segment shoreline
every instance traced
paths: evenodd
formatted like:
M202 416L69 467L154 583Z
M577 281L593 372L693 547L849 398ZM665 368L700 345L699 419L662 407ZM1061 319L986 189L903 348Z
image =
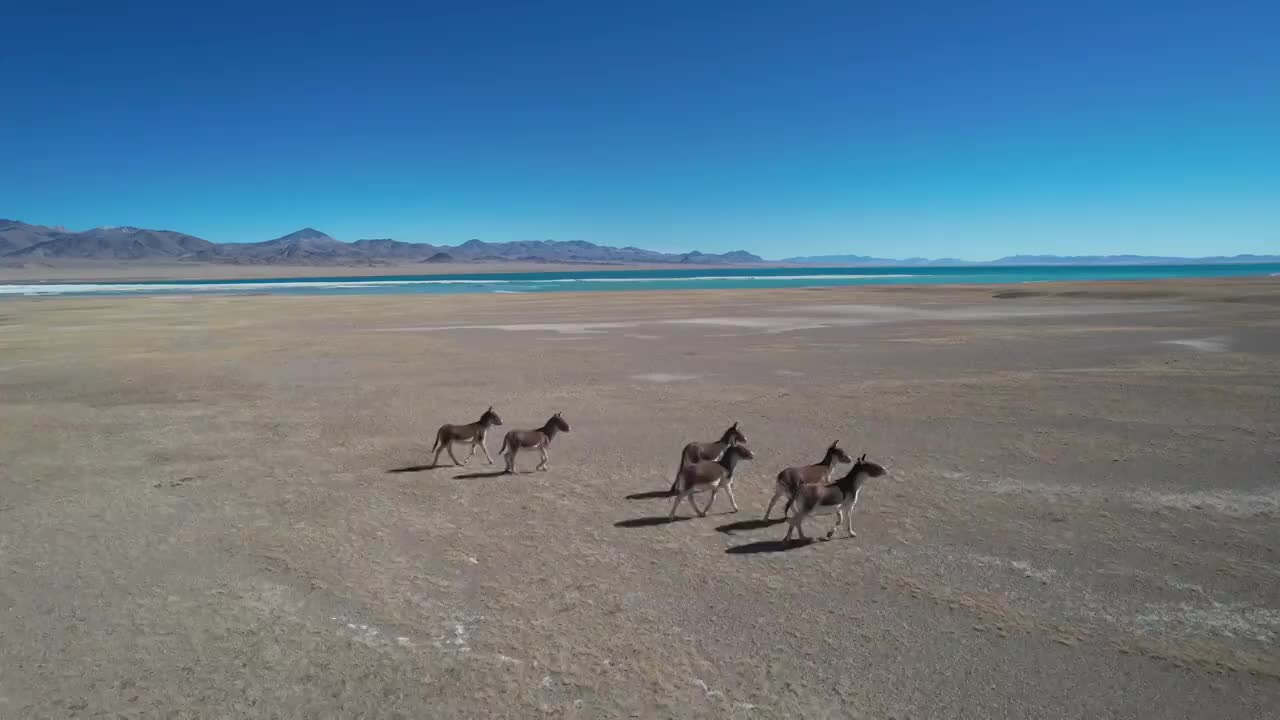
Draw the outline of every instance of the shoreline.
M12 294L0 293L0 302L97 301L126 301L140 299L185 301L277 298L282 300L337 299L349 304L359 301L391 302L411 298L420 303L430 298L447 302L465 297L472 305L484 297L499 302L517 297L524 303L539 297L575 304L652 303L660 299L681 302L700 298L710 302L755 302L778 298L838 296L854 296L877 302L921 301L943 302L955 299L992 301L1051 300L1191 301L1280 305L1280 278L1269 276L1240 276L1232 277L1162 278L1141 279L1032 281L996 283L940 283L844 284L784 287L684 287L664 289L584 290L567 283L563 289L528 292L442 292L342 293L326 292L212 291L184 293L171 291L122 293Z
M141 263L88 261L73 263L18 267L0 266L0 284L111 283L144 282L229 282L278 280L347 279L399 276L447 277L465 275L547 274L589 272L608 273L638 271L801 270L814 269L864 270L870 273L907 270L926 272L941 270L971 270L976 273L1018 269L1087 268L1101 270L1124 268L1187 267L1221 267L1225 273L1251 266L1275 266L1274 262L1240 263L1151 263L1104 265L1039 264L1017 265L879 265L766 263L751 264L593 263L474 262L441 264L397 263L378 265L230 265L202 263ZM1264 273L1254 276L1233 274L1202 276L1203 279L1228 279L1242 277L1275 277L1274 273Z
M628 307L640 302L646 308L700 302L734 307L800 301L881 304L932 304L955 302L1009 303L1024 301L1079 301L1188 302L1217 304L1280 305L1280 278L1249 276L1221 278L1172 278L1133 280L1072 280L1036 282L859 284L762 288L726 287L643 289L620 291L579 290L567 285L565 290L524 293L485 292L481 293L296 293L244 292L29 295L0 295L0 302L127 303L133 300L171 301L186 304L196 300L227 302L339 303L345 306L396 307L409 300L419 306L445 307L464 300L468 306L507 307L513 302L546 304L564 308Z

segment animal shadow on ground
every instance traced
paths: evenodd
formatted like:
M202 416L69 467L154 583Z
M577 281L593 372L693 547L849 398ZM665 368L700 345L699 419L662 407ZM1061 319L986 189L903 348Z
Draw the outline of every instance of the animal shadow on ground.
M649 491L631 494L626 496L626 499L631 500L641 500L648 499L669 498L674 496L669 490L658 490L656 491Z
M429 464L431 465L415 465L392 469L385 471L389 474L414 473L426 471L444 467L443 465Z
M752 519L739 521L719 526L715 528L718 531L727 534L733 534L740 531L747 531L765 528L784 522L784 518L775 518L767 520L757 519Z
M771 540L759 541L727 548L725 552L729 554L752 554L784 552L812 544L814 540L810 538L802 541L798 540L793 541Z
M619 521L615 523L615 527L626 528L637 528L650 527L689 520L692 518L679 516L673 519L663 514L663 516L657 516L637 518Z
M520 471L508 472L504 470L496 470L498 471L481 472L465 473L454 476L454 479L475 479L496 478L511 475L528 475L535 474L531 471Z

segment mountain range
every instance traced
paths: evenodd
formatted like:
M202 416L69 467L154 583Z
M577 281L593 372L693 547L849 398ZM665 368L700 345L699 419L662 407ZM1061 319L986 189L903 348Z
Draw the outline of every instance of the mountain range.
M894 259L855 255L829 255L792 257L777 261L784 264L816 266L890 266L894 267L915 266L1025 266L1048 265L1150 265L1173 264L1232 264L1275 263L1280 262L1280 255L1264 255L1244 254L1231 256L1184 257L1121 254L1100 256L1015 255L987 261L972 261L953 258L918 258Z
M623 264L627 263L680 264L761 264L769 261L743 250L720 253L665 253L633 247L615 248L582 241L543 240L490 243L474 239L455 246L405 242L391 239L364 239L346 243L309 227L272 240L250 243L217 243L179 232L128 227L104 227L78 232L67 229L0 219L0 264L9 265L60 260L163 262L177 261L237 264L342 265L508 261L543 263ZM1128 255L1090 256L1017 255L989 261L969 261L953 258L928 259L924 258L892 259L858 255L794 256L775 262L794 265L915 266L1111 265L1202 263L1229 264L1280 262L1280 255L1245 255L1192 258Z
M583 241L527 241L491 243L473 239L456 246L442 246L385 239L364 239L346 243L308 227L275 239L252 243L216 243L179 232L128 227L105 227L79 232L0 219L0 260L7 264L44 260L180 261L243 264L334 265L421 262L425 263L511 261L554 263L655 263L736 264L764 262L760 257L740 250L719 254L697 252L670 254L632 247L614 248Z

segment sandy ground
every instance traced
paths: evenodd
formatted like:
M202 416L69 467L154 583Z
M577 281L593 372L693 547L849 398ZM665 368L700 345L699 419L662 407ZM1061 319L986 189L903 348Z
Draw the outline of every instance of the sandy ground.
M671 717L1262 718L1280 706L1280 283L1255 281L1035 287L1038 296L997 288L898 288L571 295L27 299L0 304L0 717ZM783 547L784 525L759 523L779 468L814 461L832 439L887 466L891 475L870 485L854 517L858 538ZM573 427L553 445L551 471L495 478L479 454L467 468L424 469L437 425L472 420L493 403L510 428L534 427L558 409ZM671 501L663 497L683 442L711 439L736 419L758 459L743 466L735 486L742 513L731 514L722 494L710 516L663 523ZM826 532L828 517L812 520L810 534Z
M29 261L20 267L0 265L0 283L79 281L211 280L280 278L335 277L361 277L395 275L453 275L457 274L604 271L659 269L725 269L723 265L715 266L688 264L645 264L641 263L609 264L538 263L528 262L434 263L414 263L318 266L310 265L245 265L202 263L145 263L114 261L53 261ZM752 265L734 265L739 268ZM781 264L768 267L786 267Z

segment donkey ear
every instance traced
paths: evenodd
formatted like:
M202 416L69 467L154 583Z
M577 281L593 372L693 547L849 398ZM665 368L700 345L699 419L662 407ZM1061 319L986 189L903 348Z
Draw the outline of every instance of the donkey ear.
M739 423L737 422L739 421L735 421L731 427L731 429L737 429Z
M837 448L839 440L835 440L837 441L833 441L833 442L830 446L832 449Z
M493 411L493 407L491 404L488 408L488 411Z
M859 462L865 462L866 460L867 454L863 453L859 459Z

